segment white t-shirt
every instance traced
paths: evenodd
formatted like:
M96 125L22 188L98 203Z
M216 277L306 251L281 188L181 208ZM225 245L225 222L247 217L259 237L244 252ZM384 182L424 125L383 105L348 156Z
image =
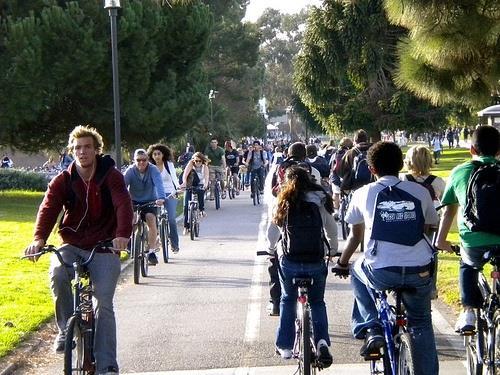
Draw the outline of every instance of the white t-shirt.
M168 195L173 192L177 189L177 181L175 181L168 171L166 166L165 165L163 169L161 172L161 176L164 188L166 195ZM177 178L175 168L173 164L174 163L168 162L169 163L168 167L172 174L173 173L174 178Z
M377 249L374 255L373 251L376 241L371 239L371 233L376 201L377 193L385 188L382 184L386 186L393 186L401 180L394 176L385 176L380 178L377 182L371 183L360 188L353 193L346 216L346 221L351 224L358 224L365 223L365 235L364 240L365 250L363 254L365 259L365 263L375 269L392 266L422 266L428 264L432 258L432 250L428 239L423 239L413 246L407 246L379 240L377 242ZM403 181L398 184L399 188L409 193L421 201L422 209L425 220L425 224L430 224L434 225L438 223L438 217L428 190L419 184Z
M438 200L433 202L435 207L441 206L440 205L440 200L444 192L446 186L446 182L440 177L436 176L434 180L433 180L431 184ZM421 183L425 181L429 176L429 175L422 176L418 176L412 175L416 181L417 182ZM403 181L407 181L406 174L408 173L400 173L399 178Z

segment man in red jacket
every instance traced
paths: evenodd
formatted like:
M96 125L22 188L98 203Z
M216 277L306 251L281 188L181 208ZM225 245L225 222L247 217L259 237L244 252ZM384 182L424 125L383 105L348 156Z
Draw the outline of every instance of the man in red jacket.
M78 258L86 258L93 247L100 241L112 240L114 249L126 249L132 229L132 218L133 214L131 200L122 175L111 158L102 154L103 143L101 135L95 129L88 126L78 126L70 133L68 147L76 160L50 182L44 198L38 210L33 241L25 250L26 255L35 254L44 246L57 220L59 213L64 209L63 217L59 225L59 233L64 244L59 249L65 262L71 264ZM101 252L96 254L93 260L88 266L96 300L96 326L94 350L97 374L118 374L118 366L116 358L116 326L113 305L113 298L120 272L120 260L117 254ZM55 351L63 354L66 322L73 312L72 293L68 269L60 264L56 256L52 256L49 271L52 291L55 304L55 314L59 333L54 344Z

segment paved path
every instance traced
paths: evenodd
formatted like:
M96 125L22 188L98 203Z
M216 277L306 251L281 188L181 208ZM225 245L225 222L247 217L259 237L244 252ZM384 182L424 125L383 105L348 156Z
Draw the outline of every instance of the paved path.
M181 251L172 257L171 262L150 268L152 274L139 285L134 285L130 266L125 270L115 298L118 327L118 355L122 374L205 374L210 375L277 374L295 374L295 362L283 360L274 355L274 340L277 318L268 316L265 308L268 298L266 258L255 256L260 223L266 213L263 206L253 207L248 193L244 192L233 201L224 200L220 211L213 209L213 202L207 202L208 217L202 221L199 240L191 241L188 236L181 239ZM349 282L329 276L327 286L326 298L334 365L321 374L368 374L368 364L362 361L358 353L361 342L353 339L349 331L352 297ZM460 338L452 333L447 309L435 303L433 315L438 342L441 374L466 374L461 355L463 351ZM61 357L54 356L51 363L19 374L61 374Z

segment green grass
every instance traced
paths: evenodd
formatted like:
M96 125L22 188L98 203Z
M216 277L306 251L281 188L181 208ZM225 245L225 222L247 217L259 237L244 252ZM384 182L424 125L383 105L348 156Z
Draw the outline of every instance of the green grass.
M53 309L48 283L47 271L48 267L48 259L42 259L36 264L20 259L24 249L32 240L34 221L38 207L43 197L43 193L15 191L0 191L0 262L0 358L9 351L26 336L52 315Z

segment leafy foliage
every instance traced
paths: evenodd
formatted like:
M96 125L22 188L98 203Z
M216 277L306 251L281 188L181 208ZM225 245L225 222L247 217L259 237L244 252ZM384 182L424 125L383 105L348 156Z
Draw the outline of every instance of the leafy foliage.
M13 169L0 169L0 190L9 190L14 189L18 190L35 191L44 192L47 188L48 180L44 175L34 172L29 172Z
M112 73L110 52L109 19L100 2L83 0L78 2L60 1L36 1L32 12L28 13L22 2L6 2L0 7L7 16L2 19L2 36L0 45L0 144L8 144L23 150L58 149L65 141L68 133L76 124L91 123L102 132L108 145L113 137ZM122 136L125 144L130 146L155 141L166 136L174 138L180 135L207 111L205 92L205 77L201 64L207 47L212 21L209 9L200 3L167 5L153 0L123 0L118 23L118 38Z
M363 0L353 1L325 0L322 9L314 8L310 14L302 48L295 65L294 83L302 101L317 121L329 132L348 131L363 127L369 132L373 140L379 139L381 130L406 129L410 131L426 128L437 127L444 122L444 112L427 104L408 93L395 87L394 81L394 70L396 59L396 46L399 39L406 34L402 28L388 24L381 0Z
M399 64L397 75L397 82L400 87L407 88L421 98L429 99L433 104L456 103L478 108L488 105L493 101L500 101L500 7L497 0L447 0L443 1L429 0L385 0L385 7L392 23L408 28L410 34L402 40L398 48Z

